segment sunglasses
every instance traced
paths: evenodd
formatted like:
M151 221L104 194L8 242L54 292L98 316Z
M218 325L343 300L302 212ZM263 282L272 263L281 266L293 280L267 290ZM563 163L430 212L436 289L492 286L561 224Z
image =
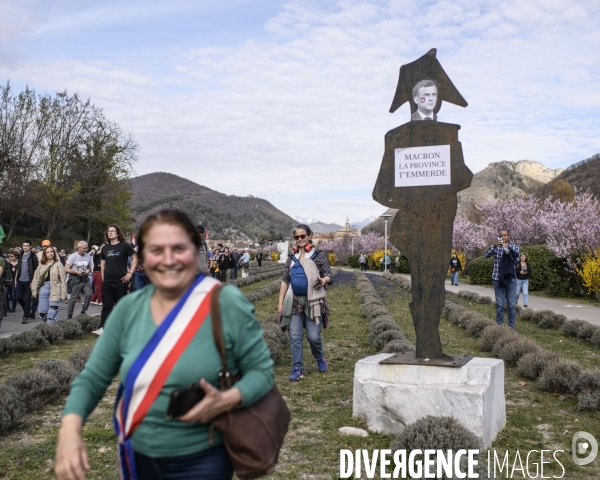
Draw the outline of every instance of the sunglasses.
M297 240L303 240L308 236L304 234L302 235L294 235L294 239Z

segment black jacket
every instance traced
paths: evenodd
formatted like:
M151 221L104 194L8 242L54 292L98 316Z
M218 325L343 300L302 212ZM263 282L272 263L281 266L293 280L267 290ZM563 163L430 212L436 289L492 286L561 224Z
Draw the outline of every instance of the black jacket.
M453 259L455 258L451 258L448 269L455 268L456 270L457 271L462 271L462 266L459 258ZM457 263L455 267L453 266L453 262L455 259Z
M531 274L531 268L529 262L526 262L526 272L525 274L521 274L521 263L519 259L515 264L516 274L516 278L520 280L528 280Z
M39 261L35 252L31 251L29 257L27 261L27 266L29 273L29 281L31 282L33 279L35 271L38 267ZM19 282L20 273L22 268L23 260L23 253L18 257L18 261L16 267L16 273L15 280Z

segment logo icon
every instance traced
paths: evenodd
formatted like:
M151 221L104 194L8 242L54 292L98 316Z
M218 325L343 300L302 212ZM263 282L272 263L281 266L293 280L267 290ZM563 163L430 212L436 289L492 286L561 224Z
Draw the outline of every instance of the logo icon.
M598 444L594 436L586 432L581 431L575 433L572 440L572 456L574 463L581 466L586 465L594 461L598 453Z

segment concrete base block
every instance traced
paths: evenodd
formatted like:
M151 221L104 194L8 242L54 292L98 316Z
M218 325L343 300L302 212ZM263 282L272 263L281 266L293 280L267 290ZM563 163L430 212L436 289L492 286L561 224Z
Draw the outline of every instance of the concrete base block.
M452 416L482 439L484 448L489 448L506 421L504 389L504 365L502 360L476 357L460 368L411 365L380 365L380 361L392 355L385 353L361 359L355 366L353 401L353 415L365 420L368 429L374 432L388 434L396 434L402 431L405 426L427 415L438 416Z

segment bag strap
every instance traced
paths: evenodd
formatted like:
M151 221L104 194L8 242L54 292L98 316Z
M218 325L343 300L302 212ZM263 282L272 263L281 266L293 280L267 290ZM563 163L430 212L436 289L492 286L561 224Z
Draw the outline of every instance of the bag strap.
M222 362L222 369L219 373L220 390L226 390L232 386L234 382L231 374L228 368L225 347L223 334L219 301L219 297L222 286L218 285L213 290L211 296L211 320L214 342Z

